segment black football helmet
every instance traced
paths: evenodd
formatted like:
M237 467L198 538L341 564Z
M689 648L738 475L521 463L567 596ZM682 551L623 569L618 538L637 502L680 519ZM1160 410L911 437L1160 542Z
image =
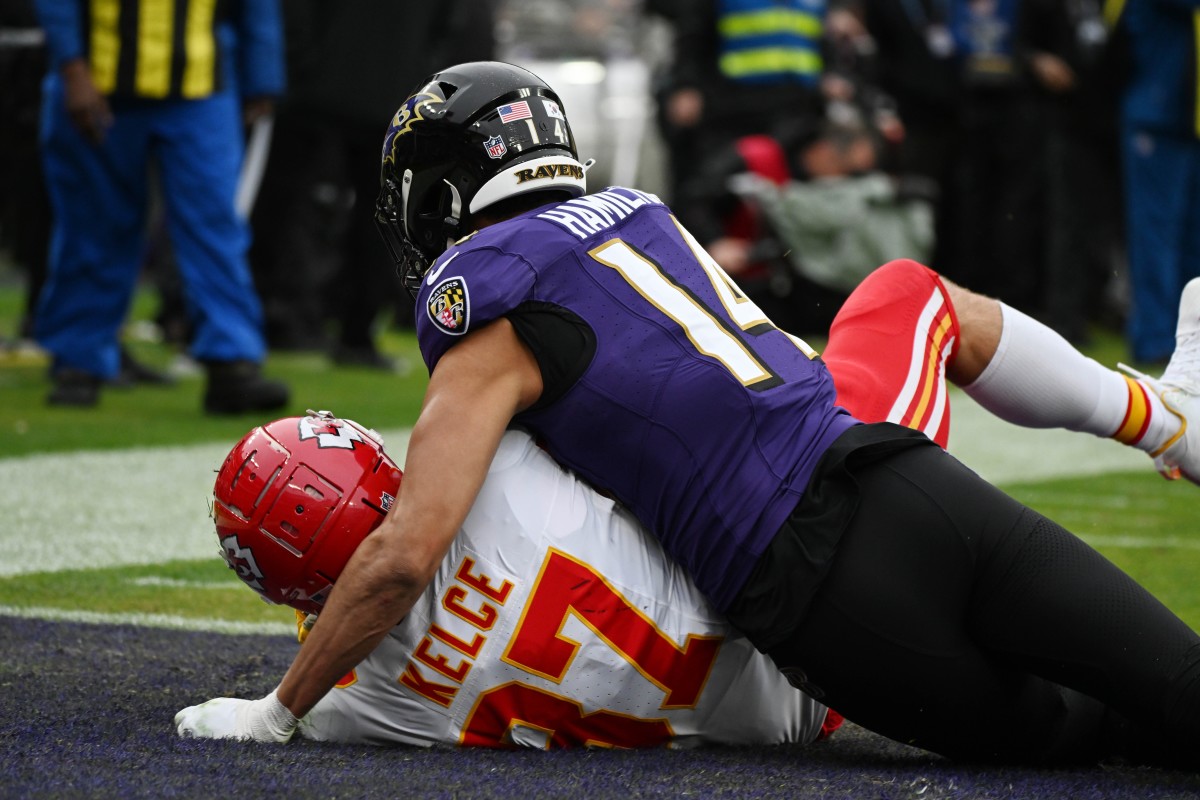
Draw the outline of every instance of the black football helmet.
M400 107L387 130L382 152L381 185L375 218L407 288L414 293L430 264L452 242L467 234L468 216L504 199L534 191L559 190L571 198L585 193L585 167L578 159L575 141L558 96L542 79L521 67L499 62L470 62L432 74Z

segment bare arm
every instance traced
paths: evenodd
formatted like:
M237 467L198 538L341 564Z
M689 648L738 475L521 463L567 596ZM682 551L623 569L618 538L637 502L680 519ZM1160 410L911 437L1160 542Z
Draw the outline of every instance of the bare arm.
M400 497L383 524L364 540L339 578L320 617L277 690L277 697L297 718L306 714L340 677L359 663L410 610L431 580L474 501L504 431L513 416L539 398L543 387L537 363L506 320L502 319L466 337L440 360L432 375L421 413L411 436Z

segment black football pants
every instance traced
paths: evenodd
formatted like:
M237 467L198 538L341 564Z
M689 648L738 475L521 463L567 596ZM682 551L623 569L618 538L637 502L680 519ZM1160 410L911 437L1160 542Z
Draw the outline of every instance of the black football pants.
M827 575L795 635L769 653L796 684L865 728L959 760L1062 764L1123 756L1137 762L1184 766L1200 765L1200 637L1132 579L1071 533L992 487L939 448L917 446L862 468L856 475L861 500Z

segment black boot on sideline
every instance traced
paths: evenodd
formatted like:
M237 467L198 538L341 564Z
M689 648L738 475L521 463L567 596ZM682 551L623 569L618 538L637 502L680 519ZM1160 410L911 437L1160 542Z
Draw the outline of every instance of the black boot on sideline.
M259 364L249 361L205 362L207 385L203 403L204 412L215 415L229 415L249 412L274 410L283 407L289 399L289 390L287 384L262 376Z
M102 381L100 377L74 368L60 368L51 375L52 388L47 397L47 404L53 406L88 408L96 407L99 402Z

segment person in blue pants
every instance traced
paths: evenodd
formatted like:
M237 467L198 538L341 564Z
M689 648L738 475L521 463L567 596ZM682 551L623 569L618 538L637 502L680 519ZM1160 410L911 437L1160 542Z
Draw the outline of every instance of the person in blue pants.
M1131 299L1127 334L1134 360L1145 363L1165 363L1175 349L1176 301L1185 283L1200 274L1200 92L1196 80L1200 50L1200 0L1125 0L1118 19L1118 35L1124 37L1128 62L1127 82L1121 100L1121 135Z
M243 97L248 117L269 113L272 98L284 91L283 40L278 0L244 0L226 5L212 0L97 0L37 0L37 10L48 41L51 64L45 81L41 138L45 174L54 217L48 278L35 314L34 336L52 354L50 405L96 406L102 384L118 375L120 356L118 335L139 277L145 246L151 164L158 170L167 224L184 287L193 336L192 355L205 366L208 376L203 408L214 415L280 408L288 402L287 386L260 374L266 352L261 309L246 259L250 230L234 206L243 151Z

